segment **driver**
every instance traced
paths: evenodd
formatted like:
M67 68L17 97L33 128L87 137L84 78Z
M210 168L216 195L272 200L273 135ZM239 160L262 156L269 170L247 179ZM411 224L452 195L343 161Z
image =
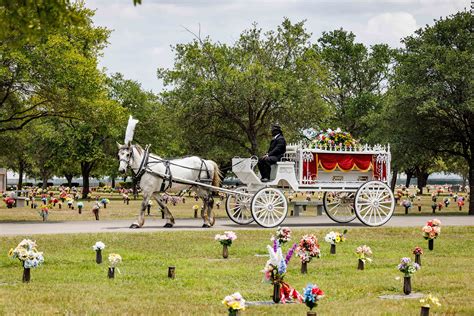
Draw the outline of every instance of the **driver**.
M268 182L270 177L271 165L275 164L281 159L283 155L286 151L286 141L284 137L280 126L274 123L271 128L272 139L267 153L263 157L259 158L258 166L260 173L262 182Z

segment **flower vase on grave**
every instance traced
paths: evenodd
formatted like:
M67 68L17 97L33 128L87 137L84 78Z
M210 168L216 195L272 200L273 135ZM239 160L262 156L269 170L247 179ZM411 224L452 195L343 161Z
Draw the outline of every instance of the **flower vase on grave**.
M336 244L331 244L330 253L332 254L336 254Z
M227 315L231 316L235 316L239 315L239 310L233 309L229 309L228 312L229 310L229 314Z
M365 266L365 264L363 260L362 259L358 259L358 268L356 269L360 270L364 270Z
M405 207L405 215L409 214L408 213L409 207Z
M405 276L404 279L403 291L405 295L409 295L410 294L412 290L411 285L411 277L409 276Z
M82 207L80 206L78 206L78 213L81 214L82 214Z
M416 263L421 266L421 255L419 254L415 254L415 263Z
M428 246L429 250L433 250L434 248L434 239L429 239L428 242Z
M228 245L225 245L224 243L223 247L223 251L222 255L224 259L227 259L228 257Z
M280 290L281 284L278 282L277 282L272 285L274 285L272 298L273 302L277 304L279 303L281 299L281 295Z
M97 249L99 250L96 250L96 262L97 264L101 264L102 262L102 256L101 249Z
M115 268L113 267L109 267L108 270L108 277L109 279L113 279L115 275Z
M429 314L430 308L428 307L423 306L421 307L420 316L429 316Z
M9 209L13 208L13 204L7 204L7 208L11 208Z
M29 268L24 268L22 281L25 283L26 283L30 282L31 276L31 269Z
M305 260L303 263L302 261L301 268L301 273L303 274L307 274L307 263Z

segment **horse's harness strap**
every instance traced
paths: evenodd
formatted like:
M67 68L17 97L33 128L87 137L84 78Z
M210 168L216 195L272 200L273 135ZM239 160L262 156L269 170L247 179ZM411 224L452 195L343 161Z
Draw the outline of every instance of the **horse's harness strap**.
M149 155L149 150L150 146L148 143L145 148L143 157L138 170L134 177L135 182L138 183L143 175L146 171L148 165ZM133 156L133 152L132 150L132 154Z
M160 190L160 192L164 192L170 188L172 187L173 180L169 161L164 160L166 161L163 162L165 166L165 173L162 177L161 175L163 181L162 182ZM168 182L167 186L166 184L166 179Z
M200 157L201 163L201 167L200 165L199 172L197 182L201 182L202 181L206 182L211 182L211 178L210 174L209 169L205 161L201 158ZM205 179L201 179L201 172L204 170L205 170L207 175L207 178ZM204 169L203 168L204 166Z

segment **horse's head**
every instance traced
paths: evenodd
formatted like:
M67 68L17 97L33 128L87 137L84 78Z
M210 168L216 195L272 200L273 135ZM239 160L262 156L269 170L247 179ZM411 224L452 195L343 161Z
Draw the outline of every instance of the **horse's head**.
M122 145L118 143L117 142L118 147L118 151L119 167L118 171L122 173L125 173L130 165L132 157L133 151L131 144L130 143Z

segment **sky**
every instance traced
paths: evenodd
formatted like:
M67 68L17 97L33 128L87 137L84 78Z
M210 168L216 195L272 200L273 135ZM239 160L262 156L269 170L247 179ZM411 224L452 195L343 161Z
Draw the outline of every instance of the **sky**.
M95 25L107 27L113 31L109 39L109 46L104 50L99 67L104 67L107 73L121 72L128 79L138 81L144 89L159 92L163 90L163 83L157 79L156 72L157 68L172 68L174 61L173 45L192 41L194 37L186 28L196 33L200 32L202 37L208 36L215 42L231 44L235 42L242 31L249 28L255 21L262 30L274 30L287 16L293 23L306 20L305 26L312 35L311 42L316 42L323 32L343 28L354 33L357 41L369 45L380 43L386 43L393 47L401 47L400 39L413 33L416 29L433 24L433 20L470 8L470 0L275 0L142 0L142 5L133 6L133 0L86 0L86 7L97 10L93 19Z

